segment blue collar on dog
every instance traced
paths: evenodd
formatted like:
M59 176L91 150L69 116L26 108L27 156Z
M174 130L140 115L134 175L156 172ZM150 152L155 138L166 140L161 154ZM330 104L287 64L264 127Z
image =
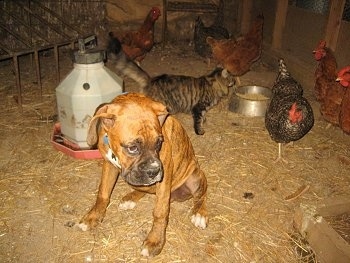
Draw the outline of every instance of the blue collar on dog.
M111 149L108 136L106 133L103 137L103 141L105 145L106 145L108 149L106 154L106 158L107 158L109 162L111 162L114 166L119 168L120 170L121 168L121 166L118 158L113 152Z

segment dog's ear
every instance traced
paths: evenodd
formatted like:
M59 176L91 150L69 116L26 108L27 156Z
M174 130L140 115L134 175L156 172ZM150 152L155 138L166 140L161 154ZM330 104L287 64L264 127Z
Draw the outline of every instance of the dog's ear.
M87 141L88 145L93 146L97 144L98 140L98 136L101 123L102 121L103 128L106 130L110 129L114 124L116 116L115 115L111 113L107 113L108 107L112 106L110 105L112 104L103 104L98 107L93 118L91 120L89 124L87 136Z
M168 115L168 112L166 112L166 113L158 115L158 119L160 123L160 124L162 127Z
M169 114L169 113L165 105L159 102L155 102L155 100L152 105L153 110L156 114L158 118L160 124L162 127L166 119Z

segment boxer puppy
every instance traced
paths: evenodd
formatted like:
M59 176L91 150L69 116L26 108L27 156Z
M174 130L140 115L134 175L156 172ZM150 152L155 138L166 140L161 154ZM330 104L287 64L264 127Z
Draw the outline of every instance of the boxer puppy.
M147 193L155 194L156 198L153 213L153 225L142 246L141 252L142 256L153 256L160 253L165 243L166 235L166 228L168 223L171 201L183 201L193 197L193 205L191 221L198 228L206 228L208 220L206 206L206 197L207 183L206 178L198 163L190 140L181 124L173 117L169 115L164 105L140 94L128 93L116 97L111 103L102 105L97 110L89 125L87 140L88 145L98 145L99 150L104 158L101 179L95 204L80 222L79 227L84 231L94 227L103 220L112 191L119 175L134 189L121 200L120 209L131 209L135 207L137 201Z

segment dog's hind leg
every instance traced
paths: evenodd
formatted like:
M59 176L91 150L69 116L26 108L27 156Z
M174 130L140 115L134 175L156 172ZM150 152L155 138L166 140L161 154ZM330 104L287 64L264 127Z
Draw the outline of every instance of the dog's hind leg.
M147 193L143 192L142 192L135 190L125 195L122 199L122 201L119 206L119 209L123 210L127 210L132 209L136 206L137 201L138 201Z
M207 181L203 171L199 170L190 177L186 182L187 187L192 190L191 191L193 196L193 203L192 216L191 221L196 227L204 229L207 226L208 222L208 218L206 204Z

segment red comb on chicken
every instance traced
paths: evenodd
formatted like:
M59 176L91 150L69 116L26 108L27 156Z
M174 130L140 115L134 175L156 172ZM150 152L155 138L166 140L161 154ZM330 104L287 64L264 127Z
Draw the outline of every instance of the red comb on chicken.
M339 81L341 85L345 87L349 87L350 85L350 66L347 66L345 67L339 71L336 81Z
M325 51L326 45L326 41L322 40L321 40L318 45L313 51L315 59L315 60L319 61L321 59L326 55L326 49Z

